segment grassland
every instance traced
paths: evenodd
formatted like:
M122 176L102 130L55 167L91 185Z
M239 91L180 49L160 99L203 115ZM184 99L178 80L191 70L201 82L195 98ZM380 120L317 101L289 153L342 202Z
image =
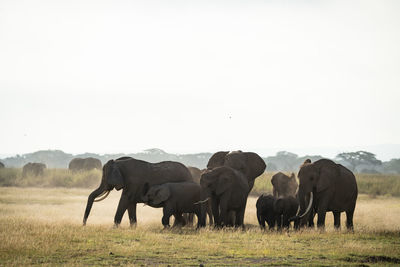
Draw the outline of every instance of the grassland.
M166 265L219 266L224 265L241 266L245 265L258 266L275 265L331 266L346 265L351 266L400 265L400 199L393 197L360 195L355 214L355 233L344 231L337 232L333 230L331 213L327 217L326 231L308 230L300 232L279 233L263 232L257 227L255 212L255 197L249 197L245 219L246 231L228 229L219 231L208 228L198 231L189 227L163 231L161 223L161 209L154 209L138 203L138 226L132 230L128 225L128 220L125 216L120 228L114 230L112 223L120 193L114 190L106 200L94 204L87 226L82 227L81 223L88 194L92 191L87 189L49 188L30 188L0 187L0 266L42 265L94 265L98 266L111 265ZM343 223L346 218L342 216Z

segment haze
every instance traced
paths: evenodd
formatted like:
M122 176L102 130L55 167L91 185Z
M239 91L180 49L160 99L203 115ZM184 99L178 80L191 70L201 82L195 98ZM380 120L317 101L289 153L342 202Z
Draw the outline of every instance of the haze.
M400 144L400 128L398 117L400 113L400 1L128 1L29 1L3 0L0 4L0 122L0 154L24 153L42 149L60 149L71 153L94 152L99 153L134 152L153 147L176 153L184 153L239 149L255 151L264 155L269 151L290 150L297 153L319 154L325 148L338 152L356 147L365 148L386 144Z

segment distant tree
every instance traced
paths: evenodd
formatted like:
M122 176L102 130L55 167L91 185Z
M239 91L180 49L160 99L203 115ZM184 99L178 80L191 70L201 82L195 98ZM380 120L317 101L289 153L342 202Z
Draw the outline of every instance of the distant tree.
M389 161L384 163L384 167L385 171L392 173L396 173L400 174L400 159L392 159Z
M381 165L382 163L380 160L376 159L376 155L370 152L364 151L359 151L355 152L344 152L337 155L336 158L337 160L346 162L349 167L352 171L356 170L357 166L361 165L365 165L374 166Z

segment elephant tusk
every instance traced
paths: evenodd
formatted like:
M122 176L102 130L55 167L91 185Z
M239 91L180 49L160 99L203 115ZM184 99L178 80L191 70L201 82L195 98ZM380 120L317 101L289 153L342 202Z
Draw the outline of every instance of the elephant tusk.
M295 217L297 217L299 215L300 211L300 205L298 205L298 207Z
M106 191L105 195L100 198L94 200L94 202L98 202L104 200L106 197L107 199L108 194L109 196L110 191Z
M313 194L314 193L310 192L310 199L309 204L306 210L303 215L302 215L299 217L300 219L304 217L310 210L313 202Z
M211 198L209 197L204 200L200 201L194 203L194 205L201 204L206 202Z

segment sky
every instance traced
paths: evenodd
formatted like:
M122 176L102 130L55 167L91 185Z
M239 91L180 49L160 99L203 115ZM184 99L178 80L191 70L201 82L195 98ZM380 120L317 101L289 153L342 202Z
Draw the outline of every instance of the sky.
M400 2L383 0L339 1L161 1L85 0L35 1L1 0L0 6L0 155L26 153L44 149L60 149L70 153L128 153L156 147L172 153L214 152L220 150L244 150L269 155L281 150L287 150L300 154L325 154L329 156L348 150L387 146L391 153L379 152L379 158L400 157L400 104Z

